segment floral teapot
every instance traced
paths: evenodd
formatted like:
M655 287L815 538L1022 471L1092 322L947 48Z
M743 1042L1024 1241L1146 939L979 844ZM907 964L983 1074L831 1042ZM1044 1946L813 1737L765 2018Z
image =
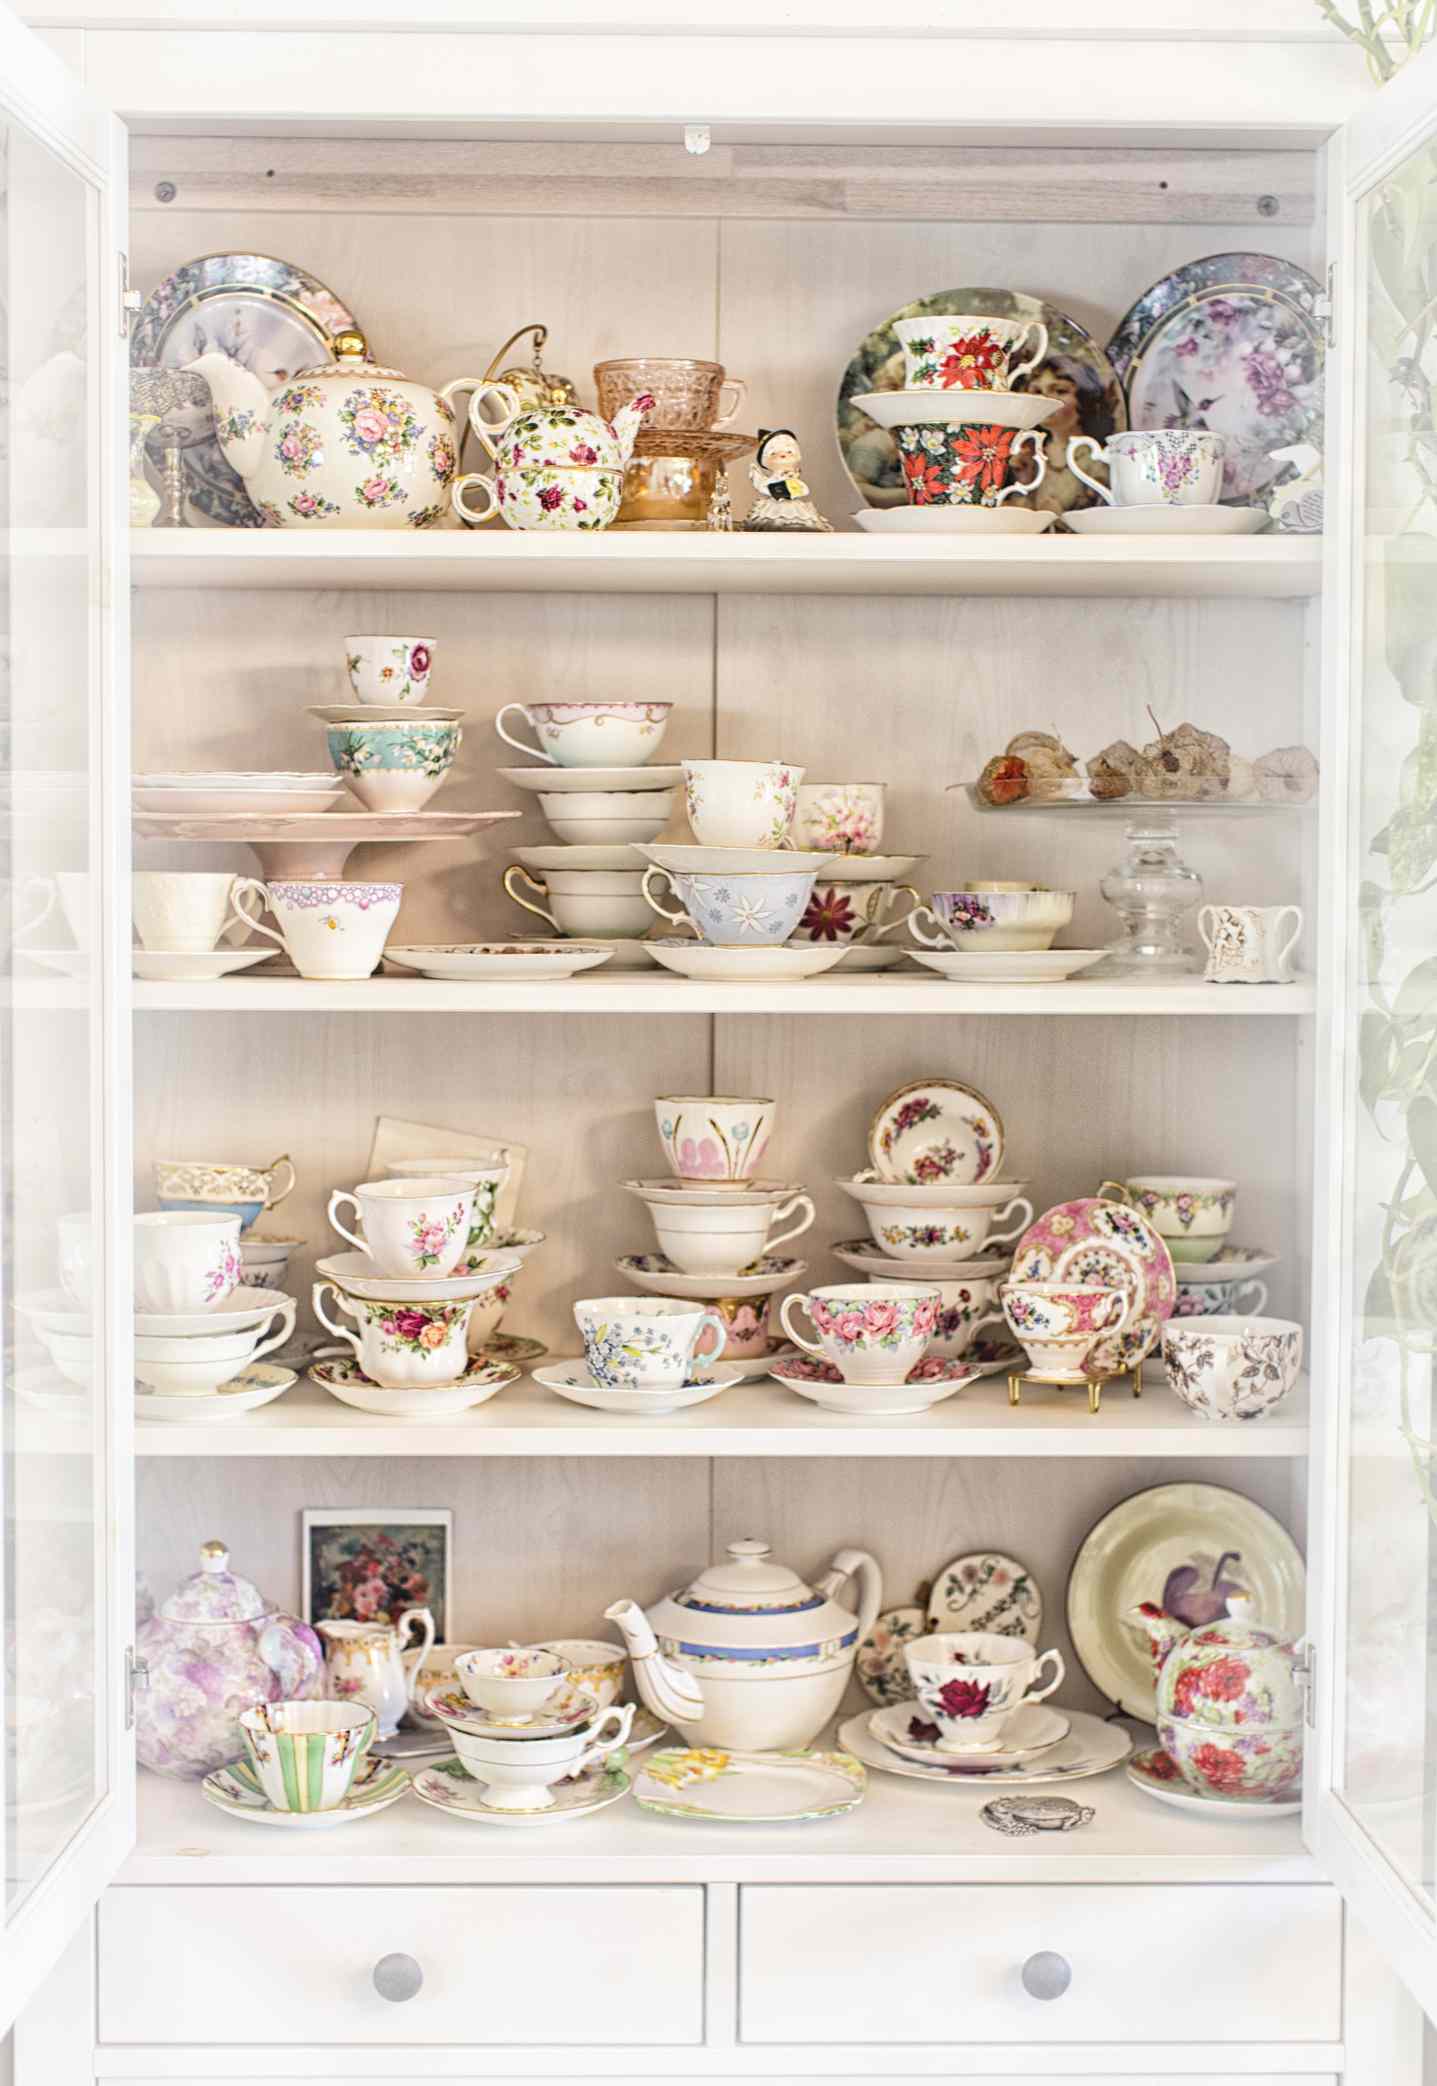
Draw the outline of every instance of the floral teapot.
M215 433L225 459L242 479L255 506L270 526L427 528L441 518L457 464L452 393L485 391L476 380L458 379L439 392L369 360L363 334L349 329L333 337L333 362L289 375L273 392L258 375L215 350L186 366L207 380L214 400Z
M500 513L510 527L523 530L599 530L611 523L622 501L625 474L642 420L654 403L653 394L641 393L616 412L612 424L576 405L553 403L522 408L517 392L501 381L476 387L469 409L469 424L494 463L493 477L470 473L454 482L450 497L461 519L475 526ZM498 399L501 418L484 417L485 399ZM482 511L472 512L467 502L472 492L482 503Z
M1256 1623L1251 1598L1234 1590L1226 1599L1227 1615L1190 1622L1148 1602L1123 1617L1126 1627L1149 1646L1157 1669L1156 1722L1160 1743L1180 1777L1201 1795L1261 1802L1293 1800L1301 1776L1304 1716L1301 1678L1305 1670L1301 1641L1290 1643Z
M272 1701L314 1699L323 1695L324 1665L319 1639L304 1621L278 1613L250 1582L230 1572L227 1546L214 1540L200 1547L200 1571L182 1583L137 1632L136 1650L148 1670L148 1684L135 1696L137 1752L141 1762L155 1771L179 1777L201 1777L245 1752L238 1717L242 1711Z
M796 1747L808 1744L834 1715L851 1676L859 1642L869 1633L882 1604L882 1578L878 1564L866 1551L842 1549L828 1570L812 1589L789 1568L772 1562L768 1544L750 1539L728 1545L728 1562L707 1568L692 1585L660 1602L645 1615L631 1600L620 1600L605 1611L626 1639L640 1696L655 1714L680 1726L693 1745L753 1749ZM834 1598L845 1580L857 1577L862 1592L857 1616Z

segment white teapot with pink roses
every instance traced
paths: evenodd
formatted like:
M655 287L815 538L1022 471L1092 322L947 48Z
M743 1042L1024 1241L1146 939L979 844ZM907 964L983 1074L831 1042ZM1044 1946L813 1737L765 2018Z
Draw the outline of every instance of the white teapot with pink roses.
M209 352L187 366L208 381L214 402L215 433L226 460L243 480L252 502L270 526L345 528L428 528L444 516L459 457L452 395L463 392L482 396L487 386L477 380L459 379L438 391L369 360L363 334L348 329L333 337L333 362L288 375L274 388L221 351Z

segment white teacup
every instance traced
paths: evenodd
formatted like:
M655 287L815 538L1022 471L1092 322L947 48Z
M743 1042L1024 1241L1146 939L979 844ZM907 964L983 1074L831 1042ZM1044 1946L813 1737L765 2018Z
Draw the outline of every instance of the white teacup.
M824 1286L807 1293L793 1293L784 1298L779 1317L784 1332L799 1348L836 1366L846 1385L901 1385L926 1352L936 1324L939 1299L936 1287L906 1283L891 1285L875 1281L865 1284L854 1282ZM791 1315L801 1307L811 1320L818 1338L810 1339L795 1326Z
M674 707L673 701L621 701L513 702L504 704L495 719L496 732L506 744L547 764L561 768L632 767L648 764L659 747ZM524 718L538 743L527 743L504 729L504 718L512 712Z
M627 1296L576 1301L574 1319L582 1336L589 1370L595 1384L614 1389L657 1388L692 1383L721 1355L727 1338L727 1325L716 1309L672 1299Z
M453 1178L469 1184L474 1190L474 1208L467 1245L470 1254L477 1255L486 1250L495 1233L497 1203L511 1172L511 1154L501 1147L490 1164L452 1162L441 1158L396 1160L386 1163L386 1176L399 1180L421 1178ZM462 1272L470 1271L462 1260L457 1271Z
M696 1207L673 1204L649 1206L660 1248L682 1273L730 1276L808 1230L815 1220L815 1205L805 1193L786 1201L777 1200L751 1208L728 1208L721 1204ZM773 1227L800 1210L805 1214L786 1230L775 1231Z
M531 1812L553 1808L553 1786L560 1781L575 1778L626 1743L635 1713L634 1704L604 1709L590 1727L549 1739L477 1736L456 1725L447 1726L456 1753L469 1774L485 1785L484 1808L498 1811Z
M245 1331L206 1335L141 1335L134 1342L134 1372L139 1381L156 1392L193 1395L209 1393L243 1373L252 1363L285 1344L293 1336L297 1307L295 1298L277 1298L275 1310L266 1321Z
M186 1313L214 1309L227 1298L243 1278L239 1246L240 1222L238 1215L214 1216L201 1212L161 1212L138 1214L134 1219L134 1273L136 1304L143 1310Z
M791 835L794 848L862 856L878 853L883 838L886 783L805 783L797 790L797 805Z
M663 1095L654 1102L659 1141L676 1178L696 1184L745 1186L756 1174L769 1144L776 1115L776 1103L767 1099L708 1096Z
M891 1258L904 1261L971 1259L1002 1245L1011 1245L1033 1221L1032 1203L1015 1188L1009 1199L984 1203L927 1201L864 1203L864 1214L875 1243Z
M592 1696L603 1709L618 1700L624 1688L627 1656L626 1647L603 1640L576 1640L550 1640L536 1648L554 1653L566 1662L569 1669L567 1676L569 1684Z
M271 880L268 884L247 877L236 879L236 903L243 892L253 889L269 907L279 923L279 931L257 921L253 930L283 946L303 978L356 981L370 977L380 962L386 939L399 910L403 887L398 883L331 881Z
M923 316L897 321L892 329L904 348L906 389L966 391L1007 391L1016 387L1017 380L1029 376L1048 355L1049 331L1040 320L1026 322L978 314Z
M696 841L703 846L737 849L781 848L788 839L805 770L785 761L684 760L683 767L688 818Z
M1172 507L1216 505L1222 488L1225 442L1222 434L1200 429L1127 430L1110 436L1105 445L1082 433L1069 438L1067 462L1074 475L1111 507ZM1109 481L1106 485L1083 469L1077 454L1085 449L1108 466Z
M889 1290L928 1294L937 1291L939 1302L934 1328L927 1354L957 1360L966 1353L978 1333L986 1327L1007 1325L997 1297L1001 1277L995 1276L971 1280L937 1279L913 1281L869 1277L870 1283L881 1283Z
M473 1648L455 1659L454 1671L468 1700L497 1720L518 1725L532 1721L570 1682L566 1660L550 1647L514 1646Z
M168 872L134 872L132 876L132 912L139 939L147 950L169 953L208 953L215 949L226 929L238 925L248 930L257 925L263 901L251 912L238 902L242 886L247 896L253 880L236 878L232 873Z
M368 706L419 706L427 697L435 643L431 638L364 634L344 637L347 672L353 693L360 704Z
M1209 955L1203 977L1211 982L1292 982L1293 976L1292 955L1303 929L1303 913L1295 904L1272 907L1204 905L1198 912L1198 930Z
M468 1364L467 1330L473 1299L419 1302L383 1302L357 1298L326 1279L312 1285L312 1307L318 1322L352 1349L364 1374L386 1388L403 1389L452 1383L462 1377ZM333 1295L336 1309L355 1318L359 1331L333 1319L323 1307L324 1293Z
M329 1221L338 1234L371 1258L382 1273L395 1276L441 1279L452 1274L465 1254L473 1221L474 1189L460 1177L443 1175L428 1178L383 1181L361 1184L352 1191L333 1190L328 1205ZM365 1226L363 1238L350 1231L339 1221L338 1210L348 1203Z
M643 937L654 924L654 916L642 891L644 871L560 871L537 879L519 864L511 864L502 877L503 888L513 902L542 919L561 935L582 938L586 936ZM539 905L521 895L515 886L521 882L548 902Z
M1000 1744L1003 1728L1015 1710L1025 1703L1038 1703L1054 1693L1066 1677L1064 1660L1055 1648L1037 1654L1023 1640L988 1632L945 1632L922 1637L904 1647L905 1660L921 1711L939 1726L938 1751L957 1753L990 1751ZM1054 1671L1045 1686L1036 1685L1041 1668L1051 1661Z

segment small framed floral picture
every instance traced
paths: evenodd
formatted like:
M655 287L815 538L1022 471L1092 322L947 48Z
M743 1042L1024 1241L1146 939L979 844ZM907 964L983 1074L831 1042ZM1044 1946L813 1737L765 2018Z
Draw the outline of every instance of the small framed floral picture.
M451 1579L452 1513L448 1510L322 1508L303 1511L303 1613L312 1625L322 1620L395 1621L409 1607L428 1607L435 1618L436 1642L447 1642Z

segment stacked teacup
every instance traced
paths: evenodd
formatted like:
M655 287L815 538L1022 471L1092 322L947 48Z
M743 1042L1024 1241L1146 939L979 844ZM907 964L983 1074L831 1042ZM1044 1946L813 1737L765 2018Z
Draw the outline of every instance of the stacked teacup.
M387 1178L403 1181L451 1175L469 1184L474 1190L474 1208L465 1252L454 1269L455 1276L480 1278L485 1285L475 1298L468 1326L468 1348L472 1357L487 1353L496 1338L522 1268L546 1240L543 1231L498 1228L498 1202L511 1174L510 1152L500 1145L481 1161L454 1161L424 1156L388 1161L384 1170Z
M1072 975L1100 961L1105 950L1053 949L1057 934L1070 923L1077 893L1034 883L964 877L955 888L933 892L927 905L917 906L909 917L910 933L923 947L913 952L916 962L940 975L961 980L1035 981Z
M1068 469L1097 495L1101 504L1068 513L1067 527L1080 534L1163 535L1254 533L1267 525L1266 508L1222 505L1227 442L1221 434L1200 427L1118 431L1101 444L1088 435L1071 436L1068 445ZM1106 467L1106 481L1094 477L1078 460L1081 451Z
M837 946L843 951L840 967L847 971L874 971L900 964L910 952L905 943L889 939L903 929L919 905L920 893L906 878L925 858L920 855L892 855L880 852L884 836L886 784L869 782L803 783L798 790L791 842L796 849L817 852L825 858L792 938L792 946ZM896 909L900 896L910 900L907 910Z
M901 319L893 326L904 352L905 382L902 390L857 395L852 403L894 436L907 506L870 509L855 517L862 529L878 533L1040 533L1055 516L1010 503L1036 492L1046 473L1043 425L1057 411L1060 400L1015 388L1037 370L1048 355L1048 331L1040 319L1027 322L976 314Z
M347 670L354 701L336 706L313 706L310 712L326 725L329 756L336 772L366 810L381 813L413 813L432 799L447 775L462 740L462 711L426 707L435 643L424 637L356 635L344 639Z
M283 1292L291 1253L307 1241L291 1236L256 1232L254 1227L265 1211L277 1208L292 1191L296 1178L294 1166L286 1153L262 1168L225 1162L160 1160L155 1165L156 1197L161 1210L203 1210L213 1214L238 1216L240 1222L239 1251L242 1264L241 1287Z
M559 1652L538 1645L467 1650L453 1659L455 1682L430 1688L425 1701L426 1712L447 1730L462 1768L483 1787L477 1799L479 1810L512 1814L554 1810L558 1785L576 1781L626 1743L635 1714L634 1705L602 1707L596 1695L577 1685L573 1668ZM585 1807L582 1788L575 1807Z
M673 811L681 772L677 767L652 765L675 705L670 701L591 701L505 704L495 722L504 743L536 758L542 766L500 768L500 776L533 795L556 837L556 845L519 848L502 881L506 894L518 905L543 920L554 935L610 947L610 967L644 967L650 959L636 944L654 922L640 890L644 864L633 843L652 840L663 830ZM504 718L515 712L533 734L533 742L511 735Z
M331 1226L355 1250L320 1260L311 1297L316 1316L352 1353L353 1361L318 1361L310 1374L329 1392L360 1409L400 1417L442 1416L482 1402L518 1373L468 1353L468 1329L475 1308L520 1269L519 1256L470 1250L475 1221L476 1183L459 1171L445 1174L382 1180L331 1192L328 1209ZM339 1219L347 1205L363 1224L362 1234L348 1229ZM326 1309L327 1297L342 1316L335 1320Z
M806 945L793 941L812 895L815 875L828 858L820 850L792 848L791 836L804 770L788 761L683 760L686 811L695 844L646 843L636 849L651 865L640 880L643 896L655 915L690 935L662 938L650 945L656 960L681 974L703 979L789 981L811 976L837 965L844 953L842 946Z
M781 1221L782 1205L745 1211L734 1227L707 1229L681 1239L674 1257L667 1250L625 1255L614 1264L621 1274L654 1297L680 1300L716 1313L724 1332L718 1359L747 1377L766 1374L773 1355L782 1344L771 1336L770 1323L775 1294L803 1279L806 1262L769 1251L771 1223ZM777 1109L771 1099L724 1096L665 1095L654 1101L658 1134L673 1173L666 1184L628 1184L637 1192L660 1185L689 1189L706 1198L716 1191L750 1191L772 1134ZM675 1216L685 1205L647 1198L659 1236L676 1237L688 1218ZM690 1270L685 1263L696 1258L714 1258L720 1241L731 1266L725 1271ZM695 1221L717 1228L719 1217L707 1216ZM693 1206L710 1213L715 1206L705 1199ZM809 1204L806 1195L788 1211ZM757 1240L756 1252L740 1259Z

